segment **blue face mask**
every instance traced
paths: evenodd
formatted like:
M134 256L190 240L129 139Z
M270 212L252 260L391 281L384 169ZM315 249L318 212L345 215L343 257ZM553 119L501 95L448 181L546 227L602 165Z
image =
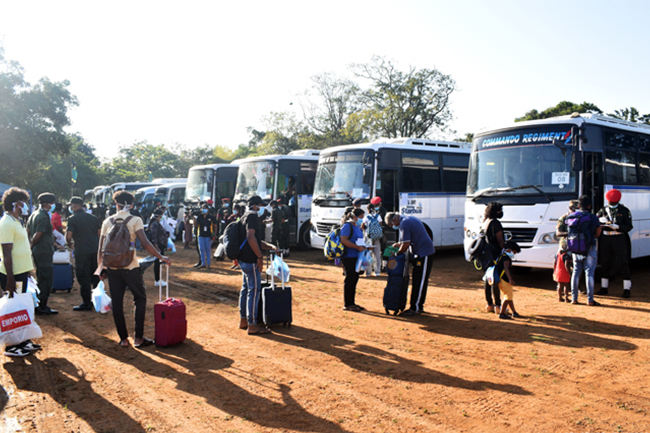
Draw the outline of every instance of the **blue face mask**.
M356 225L360 227L361 227L363 223L363 220L359 218L358 220L357 218Z
M507 252L506 250L505 254L511 259L514 259L515 253L513 252Z
M56 204L52 204L50 209L50 213L51 212L53 213L56 209Z
M397 230L399 230L399 227L398 226L392 225L392 227L391 225L392 229Z
M202 213L205 214L209 213L208 212L208 209L202 209Z
M238 210L234 210L233 213L234 215L238 214Z
M69 213L71 214L75 213L74 212L71 206L69 206L68 209Z
M258 216L261 216L259 217L263 216L265 210L264 208L260 208L257 212Z
M229 203L226 203L225 202L224 207L228 208L230 205Z

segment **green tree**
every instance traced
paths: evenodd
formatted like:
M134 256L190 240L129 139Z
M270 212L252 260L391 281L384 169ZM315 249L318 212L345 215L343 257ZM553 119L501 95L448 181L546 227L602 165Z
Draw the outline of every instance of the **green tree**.
M635 107L631 107L617 110L613 113L608 113L607 115L618 119L625 120L630 122L639 123L650 124L650 114L641 115L639 111Z
M360 131L347 127L349 117L359 109L359 88L357 84L347 79L337 77L329 73L312 76L312 88L304 92L305 100L301 104L305 120L313 132L310 137L305 137L306 145L312 148L317 148L356 143L363 141L363 135Z
M375 137L382 136L390 138L405 137L425 137L433 127L445 130L453 117L449 104L449 99L456 87L455 81L448 75L442 73L436 69L416 69L411 67L407 72L400 71L390 62L381 57L374 56L369 64L351 64L352 70L356 76L369 81L370 87L360 93L361 110L351 115L366 134Z
M0 45L0 170L3 182L34 190L33 181L41 177L51 155L65 155L69 152L71 144L63 129L71 123L67 115L69 107L78 105L77 99L68 91L69 81L53 83L47 78L41 78L35 86L25 81L24 70L17 62L7 60L4 55L4 48Z
M554 107L551 107L541 112L534 109L528 112L523 116L515 119L515 122L543 119L565 115L569 115L575 112L582 113L594 113L603 114L602 110L592 103L584 102L581 104L577 104L567 101L562 101Z
M186 177L188 171L183 171L185 167L181 165L178 156L168 149L163 145L154 145L150 144L145 141L141 141L128 146L120 147L118 154L105 168L108 175L108 183L123 182L148 181L150 172L154 178L163 178Z

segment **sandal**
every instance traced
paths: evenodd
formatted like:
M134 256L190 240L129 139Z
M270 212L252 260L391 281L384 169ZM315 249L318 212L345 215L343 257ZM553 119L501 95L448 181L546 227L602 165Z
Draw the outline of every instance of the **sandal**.
M153 345L155 341L147 338L143 338L143 341L139 344L134 344L134 347L139 348L141 348Z
M248 335L257 335L270 334L271 332L271 330L267 328L260 328L254 331L248 331Z
M118 343L120 347L124 348L128 348L130 345L129 340L127 339L123 339L125 340L122 340Z

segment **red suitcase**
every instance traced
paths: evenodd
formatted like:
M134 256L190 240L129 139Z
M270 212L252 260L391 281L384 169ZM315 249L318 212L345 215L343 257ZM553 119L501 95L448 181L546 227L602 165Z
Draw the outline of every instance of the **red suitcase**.
M161 347L165 347L183 342L186 338L187 331L186 308L184 304L180 299L169 298L169 267L161 264L166 269L166 299L162 301L162 281L159 285L159 302L154 305L155 325L155 345Z

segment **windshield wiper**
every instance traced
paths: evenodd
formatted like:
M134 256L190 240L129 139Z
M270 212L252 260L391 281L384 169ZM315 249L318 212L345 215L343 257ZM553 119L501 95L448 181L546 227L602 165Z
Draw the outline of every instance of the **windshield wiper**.
M476 194L472 199L472 201L476 202L476 200L491 193L507 192L524 189L534 189L545 197L549 203L553 201L550 195L549 195L541 189L541 185L521 185L516 187L511 187L499 188L491 187L483 190Z
M312 201L314 204L318 204L328 199L329 198L327 195L321 194L314 198L313 199Z
M549 203L553 201L551 197L545 192L541 189L541 185L519 185L521 186L514 187L510 187L503 189L499 189L499 191L507 192L510 191L525 189L534 189L544 196L547 200Z

